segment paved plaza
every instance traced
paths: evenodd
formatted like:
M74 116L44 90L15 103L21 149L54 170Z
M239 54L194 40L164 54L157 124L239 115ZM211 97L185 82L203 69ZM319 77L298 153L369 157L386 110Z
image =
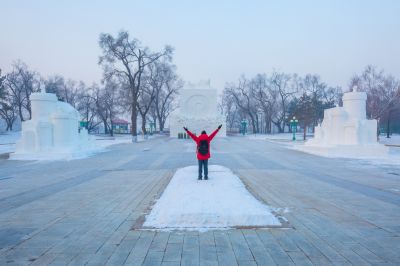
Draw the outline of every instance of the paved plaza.
M365 161L342 159L328 159L284 148L281 144L260 140L251 140L241 137L216 138L212 144L212 158L209 164L218 164L229 168L241 178L253 195L276 209L276 214L287 221L281 228L244 228L204 232L182 231L164 232L144 231L139 229L155 199L159 197L177 168L197 164L192 141L160 137L142 143L116 145L95 156L80 160L45 162L0 160L0 265L276 265L400 265L400 166L372 164Z

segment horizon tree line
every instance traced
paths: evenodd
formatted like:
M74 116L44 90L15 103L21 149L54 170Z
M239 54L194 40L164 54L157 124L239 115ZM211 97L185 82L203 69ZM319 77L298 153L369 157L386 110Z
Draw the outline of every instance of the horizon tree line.
M298 75L274 71L270 74L258 74L251 78L241 76L237 82L227 83L222 94L221 108L226 115L228 130L233 132L241 127L241 122L247 120L252 133L275 133L274 128L278 133L291 132L290 121L293 117L297 118L304 134L304 140L308 130L314 133L314 128L322 122L325 109L342 105L341 98L343 94L342 88L327 85L317 74L308 74L303 77ZM356 74L350 79L348 91L352 90L353 86L357 85L358 89L367 93L367 118L378 120L379 129L384 129L388 138L392 130L400 131L400 80L373 66L367 66L361 74Z
M100 84L93 83L89 86L82 82L64 78L60 75L55 75L45 78L35 71L30 70L26 64L19 60L14 63L10 73L3 74L0 68L0 117L6 122L6 130L11 130L16 119L23 121L31 119L30 94L43 89L51 93L55 93L59 99L70 104L80 112L89 132L93 132L102 124L107 134L113 135L113 121L117 116L130 114L131 126L131 133L135 138L139 132L146 133L148 122L152 121L159 131L164 131L166 121L171 112L177 107L176 98L184 84L177 74L176 66L172 63L173 55L173 48L167 45L160 51L153 52L138 40L129 36L128 32L122 31L115 36L102 32L99 37L101 52L98 64L103 68L103 78ZM261 73L251 78L241 76L237 82L230 82L226 84L221 97L220 108L226 117L228 132L237 130L243 120L247 120L252 133L269 133L290 131L290 118L297 117L305 137L308 130L312 131L322 121L324 110L341 104L342 88L328 85L316 74L299 75L275 71L269 74ZM349 91L356 84L361 91L367 91L367 116L371 119L377 119L380 127L386 131L388 138L392 130L400 131L400 80L373 66L367 66L361 73L353 76L349 82ZM136 124L140 116L141 126Z

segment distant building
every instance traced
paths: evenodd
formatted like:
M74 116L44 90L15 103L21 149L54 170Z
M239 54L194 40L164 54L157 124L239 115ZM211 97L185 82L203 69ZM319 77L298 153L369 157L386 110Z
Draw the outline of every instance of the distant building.
M112 121L112 125L114 134L115 133L126 134L130 133L129 130L129 122L125 120L121 119L115 119L113 120Z

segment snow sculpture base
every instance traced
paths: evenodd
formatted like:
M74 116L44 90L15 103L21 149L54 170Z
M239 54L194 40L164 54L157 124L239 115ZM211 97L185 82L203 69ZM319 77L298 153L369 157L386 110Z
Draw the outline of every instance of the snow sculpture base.
M389 151L388 147L384 146L380 144L374 145L364 145L360 146L352 145L346 145L326 146L310 145L296 146L294 149L321 156L336 158L336 157L349 158L365 159L376 158L382 158L387 155L388 155Z
M23 160L46 160L69 159L79 158L87 155L94 150L94 143L91 139L86 129L79 130L79 112L69 104L58 100L55 94L49 93L41 92L39 93L32 93L30 98L31 102L32 116L32 120L22 122L22 133L21 138L17 143L16 148L16 152L10 155L10 159Z
M389 149L377 142L377 120L366 120L366 104L367 96L365 92L358 92L356 86L352 92L345 93L343 97L343 107L336 107L324 110L324 119L320 126L316 126L314 139L309 140L302 146L297 147L297 149L307 152L330 157L351 157L355 158L376 157L388 154Z
M281 226L280 221L273 215L270 207L259 201L250 194L240 179L228 169L224 167L216 165L209 165L209 180L197 180L198 170L198 166L191 166L178 169L160 198L153 207L151 213L146 217L146 221L143 225L144 229L165 230L189 230L204 231L214 229L226 229L245 226L270 227L274 227Z
M218 112L217 103L217 90L206 86L197 85L184 89L180 90L180 108L170 115L170 137L178 137L178 133L184 133L183 127L187 126L194 134L199 135L203 129L209 134L216 129L218 125L222 124L223 126L217 135L217 137L221 137L226 136L225 118Z

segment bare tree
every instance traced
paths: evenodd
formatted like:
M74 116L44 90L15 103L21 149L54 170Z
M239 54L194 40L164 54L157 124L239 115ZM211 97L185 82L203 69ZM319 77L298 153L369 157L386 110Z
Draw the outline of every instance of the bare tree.
M4 74L2 77L2 71L0 68L0 100L4 98L6 94L6 90L5 83L7 77Z
M138 110L140 114L141 118L141 124L142 122L141 129L144 135L147 133L146 126L146 119L149 111L154 101L156 88L153 86L151 86L151 80L149 76L147 76L142 83L143 88L142 88L140 93L139 95L138 106Z
M11 130L16 119L17 118L16 105L14 102L14 98L10 94L5 85L7 76L1 76L1 68L0 70L0 117L3 118L6 123L6 131Z
M99 85L94 84L92 88L92 92L90 97L95 109L94 111L99 120L102 122L105 130L105 133L113 136L113 121L116 117L119 112L117 107L118 97L118 92L119 86L112 80L108 80L103 87L97 86Z
M237 85L235 84L231 84L226 86L224 93L234 101L236 106L249 118L251 123L252 127L254 133L258 132L257 115L257 107L256 102L254 98L254 89L253 91L249 79L248 81L245 77L241 77Z
M181 81L176 73L176 67L168 62L162 61L160 62L156 62L151 65L150 85L155 89L154 100L154 105L155 111L159 124L159 128L161 132L164 130L166 120L170 114L175 108L174 101L179 90L183 86L183 82Z
M288 125L290 117L296 114L298 108L301 108L302 117L309 115L306 119L306 127L315 126L323 117L323 109L332 107L337 102L341 94L341 89L338 87L329 87L320 80L319 76L315 75L308 75L302 78L294 74L289 74L274 72L269 76L262 74L258 74L253 78L249 80L243 77L240 80L238 85L232 84L226 86L223 95L223 104L227 120L230 125L239 124L241 119L245 118L250 120L254 132L261 132L272 133L272 125L275 125L279 132L283 132Z
M130 39L128 32L121 31L116 38L115 38L109 34L101 33L99 42L103 55L100 57L99 64L103 65L105 78L107 79L112 76L118 77L125 84L128 91L131 114L132 132L132 136L137 136L138 100L142 87L142 76L147 66L163 57L167 60L170 60L172 56L172 47L167 46L160 52L151 52L147 47L143 47L137 39Z
M110 128L109 126L111 136L113 136L113 122L119 112L118 107L118 92L120 88L117 83L113 80L111 79L106 82L104 86L103 91L102 98L103 108L107 110L109 118L109 122Z
M79 99L80 99L78 103L77 104L77 109L80 113L82 116L83 120L87 122L87 128L88 132L90 132L94 131L101 122L98 121L98 116L96 103L95 92L93 88L97 88L97 85L93 85L93 86L88 88L80 93Z
M221 105L223 112L226 116L227 127L230 131L234 131L233 130L237 124L238 120L238 116L239 116L237 107L234 99L225 89L222 96Z
M387 134L388 138L390 135L390 122L392 118L392 114L399 108L400 102L400 81L390 75L386 75L383 70L377 70L377 68L373 66L367 66L361 75L357 75L353 77L350 83L351 87L356 84L360 90L367 92L367 113L370 118L377 119L380 123L386 120Z
M295 81L295 75L293 78L291 75L283 73L273 72L270 78L270 94L272 98L272 101L276 100L277 104L272 119L273 124L277 127L280 133L284 131L284 125L287 120L288 110L288 105L290 101L293 97L298 91L297 83L292 81Z
M31 119L31 112L30 97L31 93L39 90L40 85L40 81L37 73L29 70L27 66L22 61L18 61L13 65L13 69L11 73L7 75L6 84L13 98L13 102L17 107L19 118L23 121Z
M76 109L78 102L80 99L81 92L86 88L85 84L82 81L78 82L71 80L64 81L66 80L60 75L56 75L44 81L45 87L46 92L55 93L59 99L66 102L70 104Z
M272 129L271 126L272 120L274 116L274 113L277 107L276 94L271 93L273 92L270 87L269 80L265 74L258 74L252 81L254 88L254 92L255 100L257 101L258 105L257 105L262 113L264 117L264 131L270 134Z

